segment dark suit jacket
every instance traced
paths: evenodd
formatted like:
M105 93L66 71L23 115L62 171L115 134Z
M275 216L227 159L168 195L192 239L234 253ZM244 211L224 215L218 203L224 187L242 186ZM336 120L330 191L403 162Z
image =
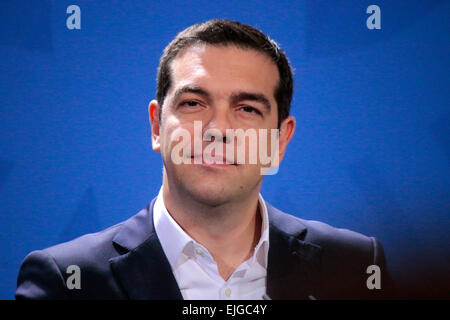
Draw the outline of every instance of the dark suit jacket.
M16 299L183 299L154 228L152 214L155 200L134 216L123 222L97 233L85 235L77 239L42 250L31 252L24 260L20 269L17 282ZM267 276L267 295L272 299L358 299L389 298L392 286L386 267L383 250L378 240L344 229L337 229L318 221L306 221L284 213L267 204L269 219L269 239L270 243ZM368 289L366 283L369 276L366 272L367 267L374 264L381 268L381 289ZM81 289L68 289L66 282L71 273L66 273L69 265L78 265L81 272Z

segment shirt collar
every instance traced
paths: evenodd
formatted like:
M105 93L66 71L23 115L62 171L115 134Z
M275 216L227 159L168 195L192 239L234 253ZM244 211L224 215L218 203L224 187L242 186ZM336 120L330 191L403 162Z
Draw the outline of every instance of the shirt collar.
M155 202L153 212L153 221L155 229L165 254L172 268L175 269L179 260L183 252L191 251L194 246L203 247L194 241L178 224L171 216L168 212L163 201L162 186ZM251 259L251 263L255 261L255 260L265 268L267 269L269 244L269 226L267 206L261 194L259 193L258 204L262 218L261 235L259 242L255 247L254 253Z
M165 253L173 270L175 268L177 261L184 249L188 244L194 241L178 224L171 216L168 212L163 201L162 186L155 202L153 213L153 220L156 232Z

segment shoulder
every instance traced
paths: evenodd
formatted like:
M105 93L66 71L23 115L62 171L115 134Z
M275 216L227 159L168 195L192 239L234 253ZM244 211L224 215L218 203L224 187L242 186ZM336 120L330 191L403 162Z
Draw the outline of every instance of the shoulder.
M77 296L88 298L92 295L94 289L99 290L103 288L110 287L110 282L109 259L119 254L117 253L111 241L120 226L120 224L99 232L85 235L76 239L41 250L35 250L28 254L23 261L20 268L17 280L17 288L15 293L16 299L66 299L73 298ZM80 274L82 290L67 290L66 283L74 270L78 270ZM118 290L102 290L105 292L105 298L115 298L115 296L106 294L110 292L118 292Z
M111 281L111 274L108 260L120 254L114 246L112 240L122 224L118 224L102 231L82 236L70 241L59 244L45 249L33 251L26 256L21 265L17 280L16 299L65 299L82 298L87 299L99 292L103 292L105 300L119 298L120 290L114 287ZM67 290L66 283L74 270L78 270L81 281L82 290Z
M374 251L378 244L375 238L348 229L335 227L323 222L312 220L305 220L283 212L268 204L269 218L271 226L287 235L293 236L300 240L313 244L321 248L323 258L337 258L333 261L339 261L343 259L355 261L362 260L366 263L373 263L375 253Z
M84 235L69 241L49 247L39 251L53 258L62 268L73 264L86 266L95 263L106 263L111 258L118 255L117 248L115 248L112 241L115 236L122 225L122 222L101 231Z
M344 250L350 252L372 255L375 244L375 238L365 235L361 233L344 228L337 228L323 222L311 220L301 220L307 227L308 232L306 234L305 240L319 245L324 248L340 251Z
M34 251L27 255L21 264L17 280L16 298L25 299L51 299L80 298L87 299L98 296L101 291L102 299L110 299L123 298L123 294L117 283L113 280L114 276L111 269L111 263L112 259L126 254L130 250L140 245L152 232L152 224L149 223L153 201L135 215L124 221L99 232L87 234L67 242L62 243L40 250ZM79 270L82 290L67 290L66 284L73 270Z
M314 245L320 253L320 261L318 269L320 276L318 281L319 285L316 293L320 298L331 299L383 299L393 297L394 285L387 269L383 248L377 239L348 229L334 227L322 222L302 219L280 211L273 207L269 206L269 217L273 233L287 237L294 237L300 242ZM368 290L367 282L369 266L377 265L381 273L381 290Z
M75 239L49 247L45 249L32 252L30 256L46 256L50 257L63 269L70 265L75 265L87 267L92 266L102 266L109 269L109 260L123 254L144 242L149 235L153 232L151 220L152 219L151 210L154 200L150 204L126 220L119 223L108 228L95 233L86 234Z

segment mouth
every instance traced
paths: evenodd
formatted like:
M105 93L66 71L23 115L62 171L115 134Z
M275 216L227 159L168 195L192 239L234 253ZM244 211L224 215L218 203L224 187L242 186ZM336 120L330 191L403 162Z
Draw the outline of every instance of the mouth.
M201 156L195 157L197 156L192 156L191 158L192 162L190 163L195 164L196 164L208 167L221 167L225 168L230 167L236 167L239 165L235 163L234 164L234 160L232 161L228 160L225 158L220 159L203 157Z

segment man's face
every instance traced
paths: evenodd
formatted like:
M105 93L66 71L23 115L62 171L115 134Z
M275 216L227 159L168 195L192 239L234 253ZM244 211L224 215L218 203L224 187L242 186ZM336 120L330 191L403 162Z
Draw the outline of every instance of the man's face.
M166 96L163 107L159 108L156 101L152 101L149 108L153 137L153 149L161 153L169 185L199 202L214 206L229 202L245 199L251 192L258 192L262 180L261 163L249 164L249 139L246 140L246 149L239 149L237 141L233 140L235 153L233 160L226 153L226 145L230 140L221 141L219 145L223 145L224 159L232 160L233 164L204 163L195 164L194 158L203 156L194 150L194 121L201 121L202 136L209 129L219 130L225 138L227 129L256 129L267 129L267 149L270 153L270 129L277 129L278 119L277 104L274 95L275 89L279 81L279 75L277 67L268 57L254 50L246 50L231 46L196 45L183 50L171 63L171 86ZM181 129L191 133L189 142L192 160L190 164L175 164L173 160L175 146L180 143L180 139L174 139L174 134ZM246 162L240 165L236 162L238 152L246 152ZM201 152L212 142L201 140ZM157 121L156 111L161 111L161 124ZM293 124L288 135L287 140L292 136ZM284 152L285 144L280 151L280 160Z

